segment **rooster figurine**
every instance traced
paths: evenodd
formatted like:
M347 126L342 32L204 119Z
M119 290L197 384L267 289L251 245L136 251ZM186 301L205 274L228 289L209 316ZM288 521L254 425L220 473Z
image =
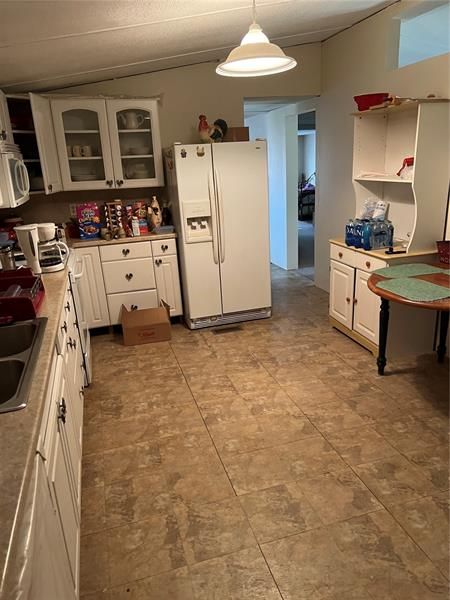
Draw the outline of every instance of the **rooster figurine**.
M200 140L205 143L209 143L222 142L228 128L227 123L222 119L217 119L211 127L208 123L205 115L200 115L198 128Z

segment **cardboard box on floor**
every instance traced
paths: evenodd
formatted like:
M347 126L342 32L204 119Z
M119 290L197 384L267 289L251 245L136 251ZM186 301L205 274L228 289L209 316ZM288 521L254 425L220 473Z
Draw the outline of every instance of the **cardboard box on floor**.
M128 310L125 305L122 305L120 318L123 334L123 341L124 345L134 345L171 340L170 307L162 300L159 308L152 308L136 310Z

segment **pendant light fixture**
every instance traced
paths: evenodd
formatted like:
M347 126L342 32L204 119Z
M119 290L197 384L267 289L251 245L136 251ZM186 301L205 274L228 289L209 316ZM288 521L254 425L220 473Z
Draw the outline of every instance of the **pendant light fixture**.
M256 22L256 0L253 0L253 21L249 28L249 30L243 38L240 45L231 51L226 60L216 68L216 72L220 75L231 77L252 77L269 75L283 72L294 68L297 64L296 60L286 55L280 47L270 42L267 36L263 33L262 29Z

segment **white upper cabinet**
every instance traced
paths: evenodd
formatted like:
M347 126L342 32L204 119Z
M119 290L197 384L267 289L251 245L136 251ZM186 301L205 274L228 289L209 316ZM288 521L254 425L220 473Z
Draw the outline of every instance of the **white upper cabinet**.
M56 145L56 141L52 121L50 102L46 97L29 93L35 133L39 154L45 194L49 194L61 191L63 189Z
M137 187L160 186L164 184L157 100L130 100L112 99L106 100L116 187L133 188Z
M114 177L105 100L101 99L58 99L52 98L51 105L60 165L63 185L63 190L102 189L114 187Z
M8 109L6 97L4 93L0 90L0 142L14 143Z
M162 157L157 104L156 100L135 100L74 98L66 99L52 98L51 104L63 185L64 190L150 187L164 185Z

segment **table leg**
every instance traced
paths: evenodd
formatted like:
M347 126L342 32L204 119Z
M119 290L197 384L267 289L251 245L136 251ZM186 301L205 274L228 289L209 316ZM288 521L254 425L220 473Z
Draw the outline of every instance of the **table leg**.
M438 362L442 363L444 360L446 352L446 340L448 331L449 323L449 311L440 311L440 331L439 344L437 348Z
M389 317L389 300L382 298L381 301L379 323L379 351L377 360L378 372L379 375L384 375L384 370L386 363L386 350L388 329Z

